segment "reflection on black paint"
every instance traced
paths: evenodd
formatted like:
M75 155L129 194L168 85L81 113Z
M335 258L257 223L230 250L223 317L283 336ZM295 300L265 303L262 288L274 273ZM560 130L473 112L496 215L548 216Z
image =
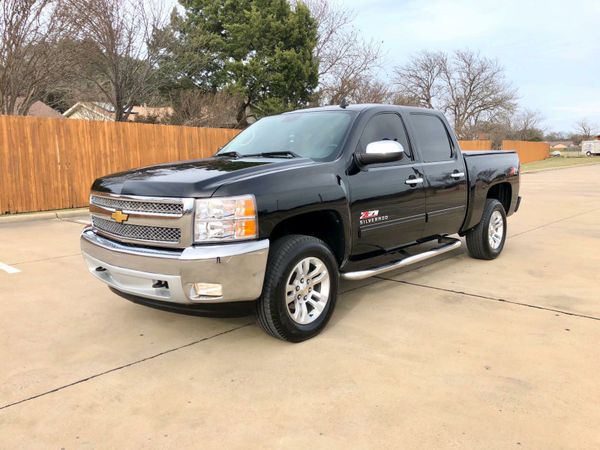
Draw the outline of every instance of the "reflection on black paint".
M171 180L174 182L186 182L193 183L217 176L221 173L230 173L265 165L273 162L271 161L246 161L220 157L182 162L164 164L140 168L118 173L101 178L96 181L93 186L93 190L106 191L120 193L123 186L126 182L153 181L160 181Z

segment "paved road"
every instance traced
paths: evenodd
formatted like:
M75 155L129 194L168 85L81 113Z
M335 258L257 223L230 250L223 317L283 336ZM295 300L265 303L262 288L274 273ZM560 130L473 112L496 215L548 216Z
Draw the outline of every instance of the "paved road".
M360 283L346 284L331 323L320 337L296 346L268 338L250 319L212 319L182 316L141 307L116 297L87 274L78 251L79 222L61 220L0 224L0 305L0 448L184 448L313 447L466 448L600 448L600 182L600 165L523 175L523 209L509 220L510 237L502 257L490 263L471 259L461 251L432 264ZM21 272L6 273L7 265Z

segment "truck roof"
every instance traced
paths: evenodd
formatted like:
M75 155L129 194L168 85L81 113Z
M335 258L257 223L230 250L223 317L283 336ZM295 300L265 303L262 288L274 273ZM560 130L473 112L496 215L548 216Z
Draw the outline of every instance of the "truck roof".
M395 110L409 112L434 112L439 113L439 111L431 109L419 107L387 104L350 104L344 107L337 105L331 105L319 107L308 108L292 111L284 114L292 114L301 112L324 111L350 111L361 112L367 110Z

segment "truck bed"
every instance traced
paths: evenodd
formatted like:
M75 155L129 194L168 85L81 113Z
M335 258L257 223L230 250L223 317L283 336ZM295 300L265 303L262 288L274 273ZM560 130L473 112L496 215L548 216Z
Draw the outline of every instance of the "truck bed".
M482 151L462 151L468 175L469 188L467 216L462 229L466 230L478 224L482 214L489 187L500 182L509 183L511 187L511 208L507 211L507 215L511 215L514 211L518 194L519 180L518 176L519 168L519 158L517 152L513 150L486 150Z

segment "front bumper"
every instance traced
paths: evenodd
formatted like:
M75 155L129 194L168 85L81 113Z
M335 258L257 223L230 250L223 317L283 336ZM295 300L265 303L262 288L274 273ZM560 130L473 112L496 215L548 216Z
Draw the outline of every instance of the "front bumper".
M83 230L80 241L82 253L91 274L109 286L121 292L149 299L186 305L233 302L257 299L261 294L267 262L269 246L269 240L251 241L226 244L194 246L183 249L158 249L121 244L98 235L89 227ZM193 288L193 283L205 283L220 284L222 288L222 296L197 296Z

